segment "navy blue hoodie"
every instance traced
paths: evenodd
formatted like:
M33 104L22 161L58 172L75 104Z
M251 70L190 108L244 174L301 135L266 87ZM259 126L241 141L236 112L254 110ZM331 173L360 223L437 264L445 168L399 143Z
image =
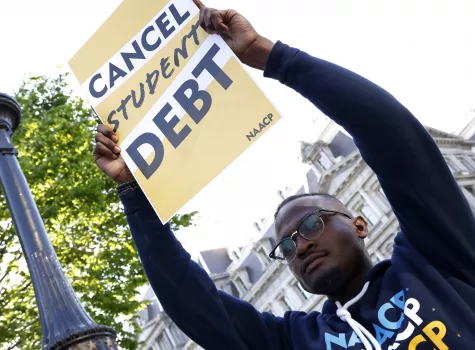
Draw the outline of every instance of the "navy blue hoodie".
M475 219L467 202L431 136L409 111L387 92L359 75L278 42L273 49L265 67L264 76L278 80L301 94L351 134L365 161L376 174L400 224L402 232L397 234L391 259L378 264L370 271L362 285L363 292L347 310L337 312L337 305L327 300L321 312L288 311L283 317L259 312L250 304L216 289L206 272L196 264L175 237L169 226L161 223L141 191L135 190L121 195L131 232L150 283L168 315L187 335L205 349L227 350L306 349L367 349L355 331L355 322L371 334L384 349L475 349Z

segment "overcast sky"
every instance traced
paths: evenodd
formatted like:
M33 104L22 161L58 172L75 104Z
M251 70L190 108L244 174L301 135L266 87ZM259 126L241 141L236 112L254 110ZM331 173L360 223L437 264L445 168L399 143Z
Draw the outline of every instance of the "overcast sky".
M405 0L392 1L374 0L324 0L265 1L247 0L213 0L207 2L208 6L224 8L233 7L247 17L259 32L273 40L280 40L320 57L351 69L377 83L393 94L425 124L450 132L459 131L469 121L468 110L475 106L475 1ZM179 234L189 248L204 249L228 245L243 245L254 232L252 222L272 213L278 201L277 190L287 185L297 188L307 169L299 161L299 140L314 141L326 118L299 95L273 81L264 80L258 71L249 71L284 117L275 127L187 205L184 211L197 210L201 213L198 225ZM41 0L1 0L0 25L0 91L12 93L19 85L25 73L55 75L59 66L64 65L119 4L118 0L87 0L77 1Z

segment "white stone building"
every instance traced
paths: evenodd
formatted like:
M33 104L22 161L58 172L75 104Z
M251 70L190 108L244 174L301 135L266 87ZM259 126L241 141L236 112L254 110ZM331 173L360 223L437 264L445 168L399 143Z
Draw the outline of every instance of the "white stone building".
M302 187L296 192L322 192L334 195L341 200L352 213L365 216L370 226L369 236L365 242L374 263L391 257L394 234L399 230L398 223L388 203L375 175L362 159L351 138L331 121L315 143L301 143L301 159L310 166ZM219 288L235 296L250 302L260 311L268 311L280 316L290 309L305 311L320 310L326 297L309 294L301 288L286 266L268 258L269 253L275 243L272 211L268 218L255 223L256 227L260 232L258 239L237 251L219 249L201 252L196 260L211 276ZM427 128L434 138L475 213L475 153L472 149L475 143L475 118L458 136L433 129ZM145 296L152 304L139 314L142 330L138 340L145 342L143 350L202 349L181 332L161 309L153 292L150 288ZM293 194L286 189L278 192L284 198Z

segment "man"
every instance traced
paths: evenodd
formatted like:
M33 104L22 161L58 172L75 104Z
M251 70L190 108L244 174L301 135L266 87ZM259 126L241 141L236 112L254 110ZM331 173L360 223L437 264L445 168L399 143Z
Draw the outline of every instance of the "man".
M176 239L168 225L162 225L122 160L116 137L109 128L100 125L96 137L95 160L99 168L119 184L119 194L146 273L155 292L168 315L191 338L206 349L385 349L475 349L475 220L470 208L435 143L421 124L392 96L376 85L348 70L316 58L280 42L274 43L259 35L244 17L232 10L219 11L205 7L195 0L200 9L201 23L208 32L221 34L243 63L264 71L264 76L276 79L297 91L351 134L365 161L374 170L399 221L402 230L395 239L392 259L372 266L363 242L367 234L367 223L363 217L354 217L337 199L327 195L307 195L287 199L278 209L275 222L277 245L270 256L287 264L306 291L329 296L321 312L287 312L283 318L257 311L252 305L217 290L208 275L194 262Z

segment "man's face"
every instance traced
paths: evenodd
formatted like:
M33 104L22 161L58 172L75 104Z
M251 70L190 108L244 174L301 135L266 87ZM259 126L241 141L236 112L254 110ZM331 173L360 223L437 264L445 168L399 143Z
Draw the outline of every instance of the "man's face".
M325 228L321 235L315 240L309 241L297 234L294 238L297 248L296 258L289 266L292 272L307 291L317 294L331 294L342 288L354 272L361 266L361 262L365 255L365 250L358 241L366 237L367 231L367 225L363 218L350 219L341 215L322 213ZM331 198L323 196L309 196L295 199L282 207L276 219L276 237L278 242L294 233L302 219L307 215L318 208L343 212L347 212L345 208L337 201Z

